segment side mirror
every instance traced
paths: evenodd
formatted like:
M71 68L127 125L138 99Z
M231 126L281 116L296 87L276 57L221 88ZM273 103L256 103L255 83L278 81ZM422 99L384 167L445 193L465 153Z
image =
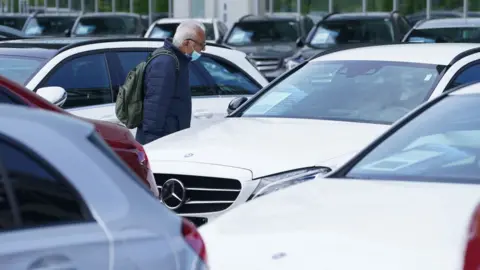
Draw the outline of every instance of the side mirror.
M237 109L247 101L249 99L246 97L238 97L234 99L229 103L227 110L227 113L230 114Z
M303 38L298 38L296 42L296 46L300 48L304 46L305 45L304 42Z
M71 33L71 29L66 29L64 32L65 37L70 37Z
M51 103L60 107L64 104L67 98L67 92L61 87L56 86L52 86L50 87L44 87L40 88L36 91L36 95L37 94Z

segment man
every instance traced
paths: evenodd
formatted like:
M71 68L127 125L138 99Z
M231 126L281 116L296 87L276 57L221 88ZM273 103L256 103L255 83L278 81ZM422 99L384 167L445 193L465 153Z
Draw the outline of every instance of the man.
M174 53L177 59L169 55L160 55L155 57L148 65L145 70L144 85L145 96L144 100L143 117L143 121L137 129L136 136L137 141L142 144L146 144L165 136L190 127L192 110L192 106L191 93L189 81L189 62L197 60L201 53L205 48L205 27L199 22L193 20L189 20L181 23L178 27L172 41L168 39L164 42L164 48ZM179 69L177 72L177 60L178 59Z

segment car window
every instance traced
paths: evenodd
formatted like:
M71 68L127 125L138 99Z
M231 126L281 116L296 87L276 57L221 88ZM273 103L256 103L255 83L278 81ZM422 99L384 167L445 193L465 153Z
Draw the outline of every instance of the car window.
M50 226L88 221L88 211L76 192L71 186L66 183L63 177L38 158L17 145L0 139L0 161L6 170L8 175L8 179L13 189L15 196L15 201L18 207L22 228ZM10 214L7 211L0 220L0 230L11 227L9 218ZM3 199L0 204L5 204L5 189L3 188L0 193ZM2 176L0 187L6 179ZM8 205L4 205L5 209L9 209Z
M216 94L214 85L213 80L209 77L210 75L203 69L195 63L191 62L189 65L189 80L191 91L192 97L199 96L210 96Z
M59 86L64 88L68 92L68 97L63 107L69 108L93 105L104 104L113 102L109 76L104 53L96 54L82 56L68 60L55 69L52 74L48 79L45 86Z
M109 16L107 17L89 17L81 18L74 32L75 35L80 36L105 35L131 35L138 34L137 27L138 19L133 17L127 16Z
M344 20L324 21L320 23L313 34L309 36L307 43L313 47L318 47L323 48L336 45L343 44L372 43L377 43L392 42L394 39L393 27L389 19L372 19L368 20Z
M0 55L0 75L24 86L28 81L36 72L36 71L42 67L46 60L41 58L35 58L19 56L4 55Z
M235 46L243 46L255 43L266 43L278 41L279 42L295 42L300 35L299 26L299 22L292 20L281 20L277 21L239 22L234 25L226 41L227 44Z
M2 25L14 28L21 31L27 19L27 16L23 17L12 17L7 16L0 18L0 25Z
M124 51L126 52L113 52L113 53L119 61L118 66L121 70L121 76L124 80L129 72L134 68L141 62L146 60L150 52L146 51L136 51L130 52Z
M313 27L314 25L313 20L307 17L306 17L304 21L305 23L305 28L304 32L305 30L305 35L308 34Z
M197 61L203 66L213 79L215 83L217 89L220 95L240 95L244 94L249 95L254 94L261 88L250 79L239 69L220 60L204 55Z
M402 35L406 35L411 28L410 24L408 22L404 17L400 16L399 15L398 24L399 28Z
M47 17L41 17L33 18L27 23L25 33L32 36L43 35L63 35L67 29L71 29L73 26L76 19L75 17L67 16L51 16Z
M399 129L384 140L356 163L345 177L354 178L411 181L423 181L457 183L471 183L480 184L480 125L478 114L478 108L480 104L480 97L476 95L456 95L446 97Z
M418 29L414 29L409 35L406 40L406 42L415 43L446 43L444 42L453 43L475 43L480 42L480 27L448 27L446 28Z
M271 117L317 119L356 122L391 124L422 103L427 100L436 83L440 68L435 65L399 62L379 61L314 61L310 62L278 83L248 104L240 116L245 117Z
M2 86L0 86L0 104L13 104L17 105L20 103L16 100L12 99L12 97L6 92L10 91Z
M480 81L480 63L476 63L476 64L471 65L460 71L455 77L453 81L449 86L448 89L450 89L461 85L466 84L472 83Z

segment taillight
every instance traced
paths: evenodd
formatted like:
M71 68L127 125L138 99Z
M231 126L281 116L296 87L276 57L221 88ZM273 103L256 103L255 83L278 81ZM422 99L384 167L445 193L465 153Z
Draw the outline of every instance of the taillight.
M477 207L472 219L469 229L468 241L466 249L465 254L464 270L476 270L480 269L480 205Z
M194 224L184 218L183 217L182 224L182 236L183 234L185 240L192 248L198 256L202 259L205 264L207 264L207 254L205 244L200 234Z

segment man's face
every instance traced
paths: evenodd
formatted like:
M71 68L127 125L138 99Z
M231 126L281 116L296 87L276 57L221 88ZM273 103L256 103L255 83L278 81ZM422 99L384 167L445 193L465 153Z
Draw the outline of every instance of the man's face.
M195 38L190 40L191 43L193 43L193 47L192 45L193 50L194 50L200 53L200 52L205 50L206 43L205 45L206 39L204 31L198 30Z

